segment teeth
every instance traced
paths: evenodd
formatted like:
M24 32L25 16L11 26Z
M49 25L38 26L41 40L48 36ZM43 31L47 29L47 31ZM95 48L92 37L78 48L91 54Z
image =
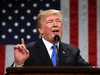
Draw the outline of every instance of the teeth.
M58 30L54 30L53 32L58 32Z

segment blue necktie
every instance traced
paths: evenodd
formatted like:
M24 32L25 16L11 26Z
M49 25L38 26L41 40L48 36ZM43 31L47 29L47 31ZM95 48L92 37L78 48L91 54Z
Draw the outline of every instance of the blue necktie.
M54 66L56 66L56 62L57 56L56 51L56 47L55 43L52 47L53 49L51 59Z

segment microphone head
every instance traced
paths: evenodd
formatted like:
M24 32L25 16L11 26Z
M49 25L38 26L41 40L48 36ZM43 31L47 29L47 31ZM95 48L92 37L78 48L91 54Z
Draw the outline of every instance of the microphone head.
M59 41L60 38L59 35L55 35L54 38L55 41Z

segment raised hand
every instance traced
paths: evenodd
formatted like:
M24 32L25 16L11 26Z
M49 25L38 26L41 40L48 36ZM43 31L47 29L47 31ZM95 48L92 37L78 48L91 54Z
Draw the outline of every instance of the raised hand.
M21 44L18 44L14 46L14 54L15 62L15 66L18 66L23 64L29 56L29 52L26 48L23 37L21 40Z

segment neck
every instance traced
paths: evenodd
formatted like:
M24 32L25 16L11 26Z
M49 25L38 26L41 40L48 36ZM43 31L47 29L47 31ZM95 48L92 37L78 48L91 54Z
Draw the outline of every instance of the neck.
M54 40L50 41L45 39L45 38L42 37L42 39L43 39L51 43L51 44L55 44L59 43L59 41L57 42Z

